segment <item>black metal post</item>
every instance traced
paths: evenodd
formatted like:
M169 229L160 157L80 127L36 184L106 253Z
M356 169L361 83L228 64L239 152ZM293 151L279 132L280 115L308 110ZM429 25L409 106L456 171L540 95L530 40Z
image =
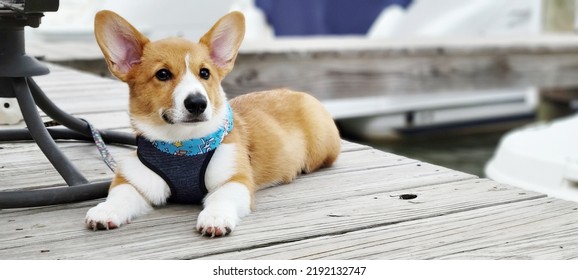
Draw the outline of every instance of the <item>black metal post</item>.
M24 26L17 26L17 24L0 20L0 77L27 77L49 74L49 69L34 58L25 54Z
M89 183L80 172L59 149L54 141L49 134L41 119L29 89L25 78L13 78L13 89L16 93L16 97L20 106L26 124L34 140L51 163L63 178L68 185L74 186Z

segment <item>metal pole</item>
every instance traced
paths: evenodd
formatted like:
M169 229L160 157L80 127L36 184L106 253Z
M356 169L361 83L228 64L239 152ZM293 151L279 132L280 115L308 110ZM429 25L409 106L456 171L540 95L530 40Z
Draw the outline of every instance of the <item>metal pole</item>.
M82 185L89 182L59 149L54 141L51 137L43 123L38 112L29 88L25 78L13 78L13 89L24 117L24 120L28 128L31 135L39 147L51 163L69 186Z

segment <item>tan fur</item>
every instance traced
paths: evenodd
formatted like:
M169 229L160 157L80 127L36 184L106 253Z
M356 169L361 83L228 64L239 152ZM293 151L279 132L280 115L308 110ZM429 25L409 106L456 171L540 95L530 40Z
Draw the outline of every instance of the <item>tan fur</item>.
M240 124L243 141L241 141L247 150L251 160L253 179L257 189L281 183L289 183L301 172L310 173L322 167L331 165L338 156L340 149L339 134L329 114L318 100L304 93L282 89L271 91L254 93L240 96L229 101L235 112L236 122Z
M145 122L155 125L167 125L158 112L171 108L173 92L185 73L184 57L189 54L189 63L191 71L203 85L207 92L215 113L226 101L221 91L220 85L222 80L232 69L244 34L244 19L241 13L234 12L223 17L197 44L177 37L151 42L127 22L112 12L102 11L96 17L96 37L112 73L130 86L130 113L132 121ZM318 100L308 94L282 89L248 94L229 100L234 112L234 128L225 138L223 143L236 145L235 173L228 181L244 184L252 195L255 191L264 187L290 182L303 172L308 173L332 164L336 159L340 151L340 140L339 133L330 115ZM123 64L115 60L115 50L110 50L108 40L113 40L105 35L111 29L117 29L122 25L127 25L129 41L136 46L142 47L133 63ZM231 53L225 52L225 59L216 60L214 43L223 31L224 27L238 27L238 35L226 42L233 44ZM175 78L169 81L160 81L155 78L155 73L162 68L170 69ZM199 77L200 68L208 68L213 76L208 80L204 80ZM110 187L126 183L128 181L118 174ZM143 133L137 129L137 134Z
M120 173L116 173L114 178L113 179L111 183L111 188L115 186L116 186L129 183L127 179L121 174Z

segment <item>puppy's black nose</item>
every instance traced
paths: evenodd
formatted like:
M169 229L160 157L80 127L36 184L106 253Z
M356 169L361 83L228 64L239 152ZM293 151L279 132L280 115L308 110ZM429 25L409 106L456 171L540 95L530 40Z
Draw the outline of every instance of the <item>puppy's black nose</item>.
M206 98L202 95L198 94L193 94L195 95L189 95L184 101L184 105L187 110L192 114L196 116L197 116L203 113L207 107L207 102Z

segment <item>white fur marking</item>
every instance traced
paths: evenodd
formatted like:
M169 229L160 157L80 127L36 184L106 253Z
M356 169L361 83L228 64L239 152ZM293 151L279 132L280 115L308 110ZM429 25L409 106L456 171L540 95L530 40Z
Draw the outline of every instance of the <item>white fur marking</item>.
M226 183L236 172L236 148L235 144L221 144L216 150L209 163L206 170L205 177L205 183L207 188L209 192L213 192L219 187Z
M134 153L129 157L127 157L122 160L119 165L119 172L153 205L163 205L171 194L170 189L165 181L161 177L144 165L142 163Z
M224 233L227 232L227 228L232 231L237 225L242 217L246 216L250 213L251 197L249 191L245 185L235 182L230 182L218 188L214 191L208 194L204 201L205 208L199 215L197 221L197 230L204 234L208 228L219 229Z
M187 53L185 57L186 72L182 75L181 80L174 90L173 95L174 117L176 121L183 117L187 114L187 110L184 106L184 101L189 95L194 94L200 94L204 96L207 100L208 104L206 109L203 114L207 120L210 120L212 116L212 104L204 87L200 81L192 73L189 64L190 55Z
M139 192L134 189L130 184L122 184L111 189L105 202L100 203L88 211L86 215L85 221L88 226L95 229L97 224L104 225L106 228L110 222L117 227L129 222L134 218L149 212L152 208Z

